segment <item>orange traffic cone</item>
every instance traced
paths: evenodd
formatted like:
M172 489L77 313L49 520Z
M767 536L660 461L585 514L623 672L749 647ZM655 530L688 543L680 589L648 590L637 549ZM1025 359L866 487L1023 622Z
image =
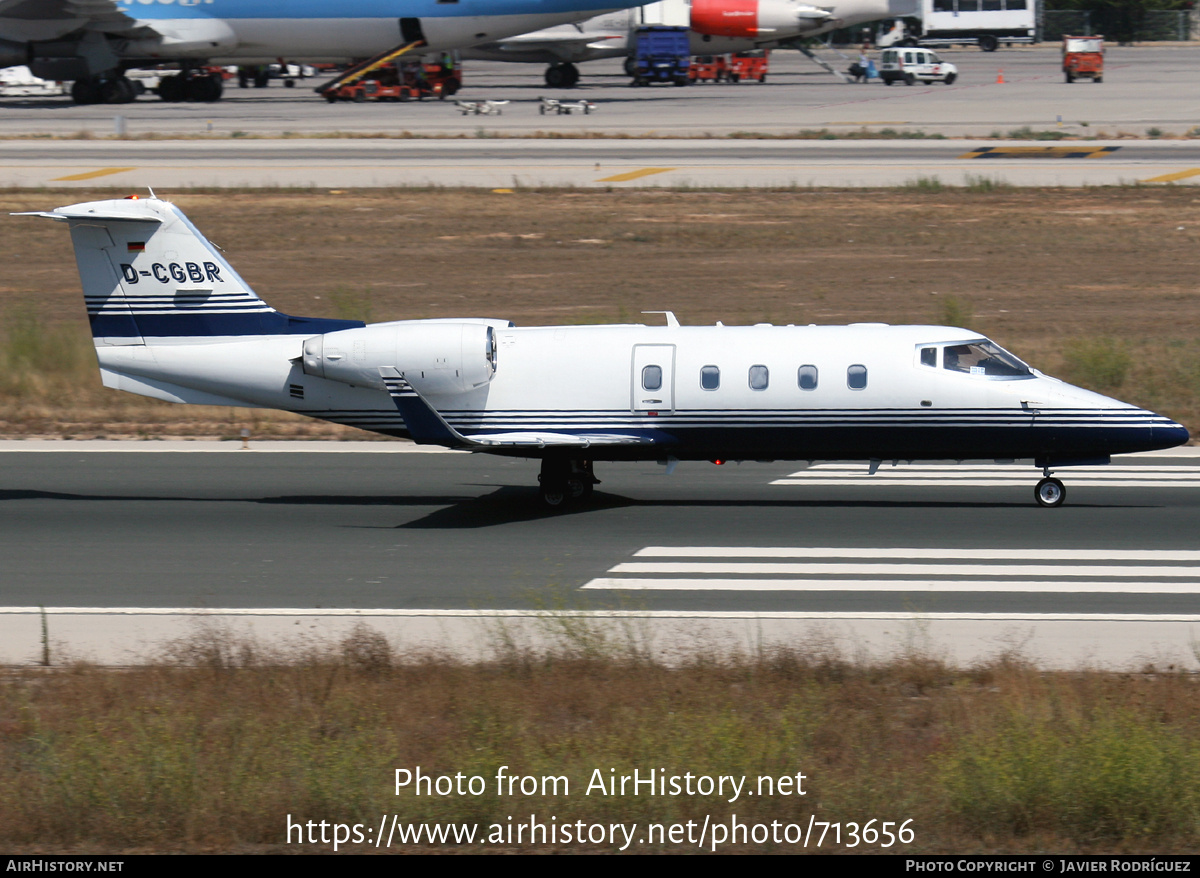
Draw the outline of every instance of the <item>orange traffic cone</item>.
M1000 69L997 77L996 84L1005 84L1005 80L1002 68Z

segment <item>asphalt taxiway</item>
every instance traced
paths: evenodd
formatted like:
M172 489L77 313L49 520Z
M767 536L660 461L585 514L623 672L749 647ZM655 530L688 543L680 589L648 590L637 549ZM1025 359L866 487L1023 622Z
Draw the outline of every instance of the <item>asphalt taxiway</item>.
M1154 139L1187 134L1198 126L1191 95L1200 83L1200 45L1111 47L1103 84L1062 82L1057 46L1002 50L991 54L963 48L942 53L961 69L954 85L848 85L792 52L775 53L768 82L632 89L615 61L585 65L582 88L551 93L544 85L540 65L471 64L462 98L508 100L500 115L464 115L453 102L328 104L308 88L227 89L225 99L213 104L165 104L149 96L127 105L75 106L66 98L0 98L0 184L11 186L212 187L476 186L481 187L562 186L616 188L652 186L895 186L932 178L951 186L977 182L1045 186L1193 183L1200 180L1200 161L1192 141ZM541 115L541 96L592 100L597 110L587 115ZM860 142L844 139L865 132L887 132L888 139ZM1083 139L1062 142L1036 139L1060 135ZM838 67L851 61L825 52Z

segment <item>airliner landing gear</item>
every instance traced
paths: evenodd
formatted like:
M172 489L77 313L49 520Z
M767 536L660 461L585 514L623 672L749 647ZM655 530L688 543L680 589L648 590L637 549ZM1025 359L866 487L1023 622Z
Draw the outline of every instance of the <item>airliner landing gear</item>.
M158 93L161 99L167 102L191 101L196 102L213 102L220 99L223 91L223 83L219 74L199 75L190 75L186 71L179 74L161 78Z
M553 88L572 88L576 86L580 77L578 69L571 63L561 62L549 66L545 73L545 81L547 86Z
M600 483L593 473L593 462L588 460L572 460L543 458L539 478L539 495L545 504L553 508L558 508L569 502L588 498L592 494L594 485Z
M1039 481L1035 489L1035 496L1038 503L1044 507L1058 507L1064 502L1066 493L1064 484L1060 479L1050 477L1050 471L1048 467L1043 470L1044 478Z
M107 78L93 77L79 79L73 84L71 92L74 102L78 104L112 104L133 102L137 96L137 88L131 80L122 75Z

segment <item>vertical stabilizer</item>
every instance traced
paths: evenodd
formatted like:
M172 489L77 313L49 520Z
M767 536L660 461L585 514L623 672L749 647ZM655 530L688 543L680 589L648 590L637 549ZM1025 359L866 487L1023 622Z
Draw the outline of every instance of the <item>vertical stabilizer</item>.
M78 204L34 214L69 223L93 334L98 344L125 345L155 340L315 333L363 325L359 322L294 318L277 312L264 303L215 248L175 206L155 198L132 198Z

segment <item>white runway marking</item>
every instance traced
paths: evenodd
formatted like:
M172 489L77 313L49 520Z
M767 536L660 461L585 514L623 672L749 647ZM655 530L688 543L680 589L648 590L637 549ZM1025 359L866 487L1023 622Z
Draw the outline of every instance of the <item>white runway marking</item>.
M1034 485L1040 477L1040 470L1028 465L917 465L881 466L874 476L869 475L862 464L817 464L770 483L779 486L802 486L818 487L860 485L989 487ZM1200 487L1200 466L1111 465L1099 467L1063 467L1052 472L1066 483L1068 490L1076 486L1134 487L1151 488L1174 487Z
M678 547L648 546L635 553L637 559L671 559L620 562L582 587L591 590L672 591L923 593L1152 594L1200 595L1200 551L1186 550L979 549L784 547ZM944 563L921 563L936 559Z
M1031 580L916 580L760 579L698 578L647 579L643 578L598 578L590 581L582 588L647 591L735 591L858 592L881 593L909 592L964 593L1007 593L1200 594L1200 580L1188 582L1154 582Z

